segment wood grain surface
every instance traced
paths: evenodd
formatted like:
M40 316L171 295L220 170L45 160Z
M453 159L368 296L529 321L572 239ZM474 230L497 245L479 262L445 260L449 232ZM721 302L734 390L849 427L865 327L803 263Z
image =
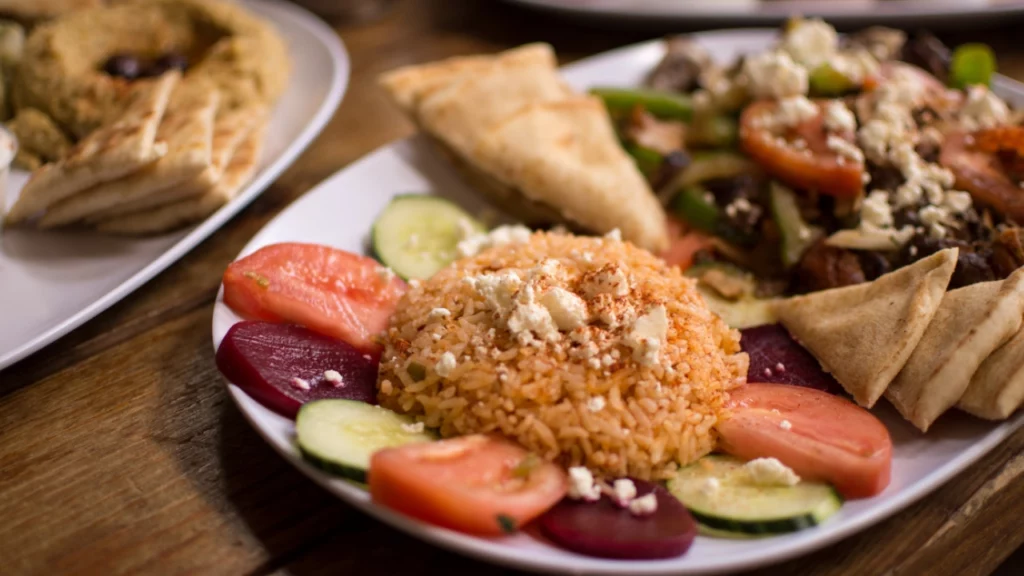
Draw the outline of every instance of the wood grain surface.
M538 39L552 43L566 62L597 52L662 35L670 30L614 30L572 23L496 2L467 0L407 0L382 20L363 25L336 25L353 59L353 79L342 107L309 151L250 207L178 263L112 309L56 343L0 374L0 574L357 574L514 573L449 553L412 539L353 510L315 486L273 453L231 404L213 363L210 339L212 305L222 271L252 235L285 206L326 177L375 148L413 132L412 126L387 103L374 78L392 67L459 54L491 52ZM885 522L819 552L756 573L760 574L835 576L883 574L947 576L989 575L1024 542L1024 435L1021 431L953 481ZM1018 20L996 28L944 32L949 42L985 41L995 45L1003 72L1024 80L1024 53ZM1002 566L1005 574L1024 574L1020 556Z

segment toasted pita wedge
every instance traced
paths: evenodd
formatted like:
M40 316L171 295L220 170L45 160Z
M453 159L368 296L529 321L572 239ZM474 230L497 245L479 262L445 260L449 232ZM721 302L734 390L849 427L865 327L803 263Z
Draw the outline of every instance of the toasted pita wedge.
M957 404L958 408L978 417L991 420L1004 420L1024 404L1024 329L1022 327L1012 339L990 355L979 367L963 396Z
M1004 344L1020 329L1024 315L1024 270L1020 270L1003 281L979 283L948 292L920 342L903 369L886 391L885 395L903 416L925 433L936 419L960 400L979 366L997 349Z
M0 14L9 15L22 20L38 20L54 18L75 10L97 7L103 5L103 0L2 0L0 4Z
M255 173L262 151L266 128L262 126L252 132L240 146L219 181L209 190L198 196L163 206L102 221L96 226L102 232L123 235L145 235L163 233L204 219L233 199Z
M515 213L534 225L568 222L583 230L602 233L618 228L625 239L655 252L667 248L668 239L664 211L635 164L622 149L603 104L597 99L576 95L558 75L554 55L548 45L531 45L495 56L455 60L403 69L384 76L382 82L394 99L451 156L467 178L502 207L519 204Z
M166 154L166 143L157 143L155 137L173 89L180 79L180 73L172 70L154 81L140 82L124 112L117 120L92 132L73 147L65 158L57 162L45 165L35 172L23 188L18 199L7 216L7 223L18 223L29 218L62 200L98 184L121 178L151 164Z
M917 346L940 305L956 265L958 249L944 250L868 283L813 293L776 302L773 307L776 316L797 341L806 347L860 405L871 408L904 366Z
M521 46L496 55L480 55L457 57L430 64L408 66L391 71L381 76L380 82L389 92L397 104L407 112L414 112L417 104L423 97L460 79L475 74L491 72L497 69L509 68L542 69L555 69L557 62L553 51L549 44L534 43Z
M167 154L142 170L116 180L100 184L57 203L49 208L39 222L40 228L51 228L76 222L102 210L153 196L195 178L211 165L214 121L220 97L217 91L205 88L193 89L181 83L175 92L157 131L156 139L167 144Z
M254 103L249 105L228 110L219 110L214 126L212 146L212 162L199 175L188 181L154 194L128 201L98 212L87 217L85 221L93 224L118 216L137 212L177 202L200 194L207 191L218 182L238 148L254 129L266 121L268 110L263 104Z

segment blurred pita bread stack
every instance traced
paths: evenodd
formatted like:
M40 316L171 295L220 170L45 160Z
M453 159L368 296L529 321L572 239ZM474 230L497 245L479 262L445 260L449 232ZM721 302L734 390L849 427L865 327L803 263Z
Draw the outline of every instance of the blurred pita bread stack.
M200 221L231 200L254 174L263 147L268 111L263 104L250 104L234 109L221 108L221 96L213 86L203 83L181 83L179 72L170 72L153 81L139 82L133 99L120 117L85 137L62 158L35 171L5 220L10 224L34 223L41 228L88 225L109 233L145 235L165 232Z
M883 394L908 421L926 433L940 416L955 406L984 419L1005 420L1024 404L1024 268L1017 271L1004 280L979 283L946 292L957 262L957 250L949 248L871 282L777 301L773 306L779 320L822 364L860 405L871 408Z
M559 76L552 48L545 44L531 44L493 56L469 56L399 69L384 75L380 81L392 98L441 148L473 185L512 215L534 226L566 223L578 229L602 234L619 228L624 239L658 253L668 246L665 213L646 181L619 143L612 123L600 99L575 93Z

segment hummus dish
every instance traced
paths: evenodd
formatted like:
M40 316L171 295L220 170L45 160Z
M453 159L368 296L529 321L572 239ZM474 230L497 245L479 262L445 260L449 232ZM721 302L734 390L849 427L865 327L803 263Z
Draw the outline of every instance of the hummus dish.
M290 70L286 45L271 25L232 2L196 0L130 0L106 6L71 11L31 28L5 74L5 101L10 102L8 126L21 143L15 166L34 173L6 219L8 224L36 224L44 228L85 225L102 231L147 234L171 230L204 218L234 195L246 183L256 165L269 110L285 90ZM133 140L126 135L138 128L140 137ZM149 224L127 224L126 218Z

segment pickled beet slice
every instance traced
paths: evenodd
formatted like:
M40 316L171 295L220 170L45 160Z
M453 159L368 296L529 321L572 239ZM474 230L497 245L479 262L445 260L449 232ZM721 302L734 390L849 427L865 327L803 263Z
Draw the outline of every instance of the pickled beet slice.
M787 384L811 388L835 394L842 394L842 389L832 376L823 370L814 356L789 335L787 330L779 324L772 324L745 329L741 331L741 347L749 356L750 363L747 380L752 383L768 383Z
M543 533L557 544L567 549L590 556L619 559L659 559L679 556L689 549L697 533L697 525L685 507L662 486L634 479L638 498L654 491L657 501L657 510L648 516L636 516L626 509L620 507L606 496L592 503L565 498L537 521Z
M217 351L216 358L218 368L227 379L240 387L266 407L286 417L294 418L302 404L314 400L333 398L376 403L376 382L378 370L378 358L360 351L346 343L295 325L256 321L244 321L234 325L228 332ZM341 376L341 382L327 381L326 371L335 371Z

